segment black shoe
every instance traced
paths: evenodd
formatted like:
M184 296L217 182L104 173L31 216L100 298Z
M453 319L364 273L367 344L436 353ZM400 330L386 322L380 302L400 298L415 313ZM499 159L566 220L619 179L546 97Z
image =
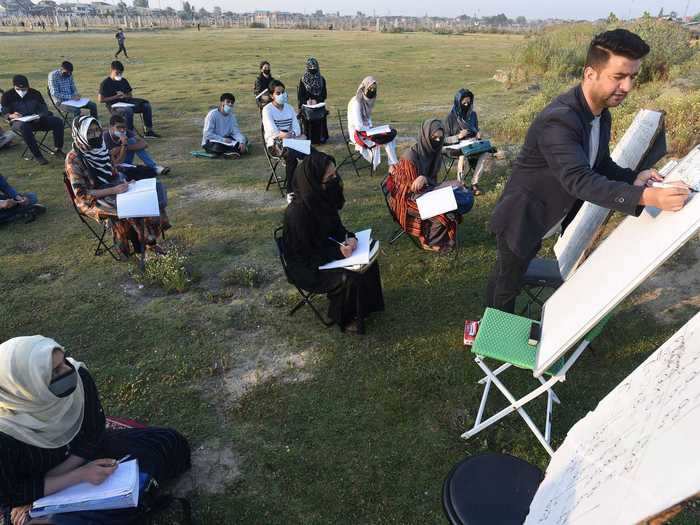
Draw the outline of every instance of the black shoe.
M47 209L44 205L37 204L33 204L30 209L33 214L38 216L43 214L46 213Z
M61 148L55 148L52 152L53 155L58 157L61 158L65 158L66 155L65 154Z
M231 159L238 159L240 158L240 154L237 152L233 151L231 152L227 152L223 154L224 158Z
M151 129L152 130L149 130L145 131L144 135L145 137L154 138L161 138L161 135L160 135Z
M34 157L35 162L36 162L40 165L47 165L48 163L48 161L42 156L37 156L39 157Z

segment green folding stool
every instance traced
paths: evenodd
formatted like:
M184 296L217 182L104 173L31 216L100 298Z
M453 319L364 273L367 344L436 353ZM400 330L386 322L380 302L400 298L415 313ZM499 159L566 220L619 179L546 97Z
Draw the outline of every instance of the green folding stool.
M534 371L536 362L536 347L528 344L531 324L535 322L530 319L491 308L487 308L480 324L479 330L471 349L476 363L487 374L477 383L485 385L474 427L462 434L462 438L467 439L513 412L517 411L548 453L553 456L553 450L550 445L551 429L551 418L553 403L561 404L553 389L554 385L565 380L567 372L593 340L601 333L609 318L605 316L595 327L586 334L568 358L562 357L543 374L548 378L537 377L541 386L517 400L497 376L512 366L523 369ZM544 435L526 412L523 406L544 393L547 393L547 403ZM485 407L492 383L500 390L508 401L510 405L482 422ZM492 371L485 362L486 358L502 363L498 368Z

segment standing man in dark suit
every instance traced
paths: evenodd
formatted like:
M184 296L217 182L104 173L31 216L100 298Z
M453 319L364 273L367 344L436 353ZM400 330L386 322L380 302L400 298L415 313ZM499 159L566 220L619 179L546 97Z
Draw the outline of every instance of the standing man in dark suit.
M487 305L508 312L514 312L515 301L521 289L524 275L530 262L536 255L543 239L560 232L562 222L578 200L588 201L604 207L631 215L639 215L646 204L668 211L679 211L688 199L689 189L683 185L664 189L651 187L651 182L663 180L654 169L637 172L619 167L610 157L609 146L611 123L609 108L618 106L632 89L643 58L649 51L649 47L639 36L624 29L616 29L598 34L589 45L582 82L550 103L535 119L528 130L523 147L514 164L511 175L493 212L490 227L497 239L497 261L487 287Z

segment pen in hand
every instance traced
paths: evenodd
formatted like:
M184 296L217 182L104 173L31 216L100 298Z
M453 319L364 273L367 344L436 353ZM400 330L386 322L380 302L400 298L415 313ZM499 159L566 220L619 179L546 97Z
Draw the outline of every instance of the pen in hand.
M347 246L347 239L346 237L346 242L341 243L341 242L332 237L329 236L328 239L336 243L340 246Z

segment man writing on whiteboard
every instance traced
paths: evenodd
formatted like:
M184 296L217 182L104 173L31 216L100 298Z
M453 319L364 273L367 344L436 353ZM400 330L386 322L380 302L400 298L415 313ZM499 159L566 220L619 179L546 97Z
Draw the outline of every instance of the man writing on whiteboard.
M492 214L490 229L495 233L497 242L497 261L487 286L487 305L508 312L513 312L525 272L541 246L542 239L561 232L561 224L579 199L631 215L639 215L646 204L668 211L681 210L690 193L686 186L667 188L651 187L652 182L663 180L654 169L638 172L620 167L611 159L609 149L611 118L609 108L619 106L632 89L643 58L649 51L649 47L639 36L624 29L617 29L598 34L589 45L582 83L555 99L539 113L529 128L521 151L514 163L512 173Z

